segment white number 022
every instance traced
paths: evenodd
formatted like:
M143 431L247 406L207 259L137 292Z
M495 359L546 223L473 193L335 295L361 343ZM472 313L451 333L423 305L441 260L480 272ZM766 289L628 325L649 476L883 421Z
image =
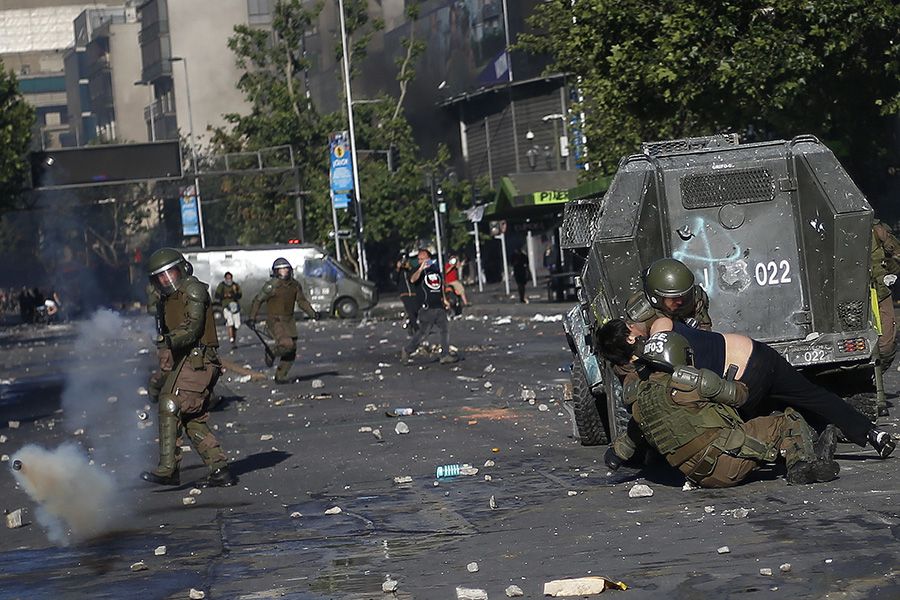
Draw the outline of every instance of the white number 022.
M757 263L755 269L755 274L756 282L761 286L786 284L792 281L790 274L790 263L786 260L781 260L780 262L770 261L766 263Z

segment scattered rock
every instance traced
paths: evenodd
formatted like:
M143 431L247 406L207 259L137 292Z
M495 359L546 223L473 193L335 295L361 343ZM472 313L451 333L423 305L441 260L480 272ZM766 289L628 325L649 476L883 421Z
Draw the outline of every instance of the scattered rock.
M456 596L457 600L488 600L488 596L486 591L484 589L456 587Z
M324 388L325 384L323 383L325 382L320 379L316 379L312 380L311 385L313 389L317 389Z
M166 555L167 551L167 547L164 545L162 545L155 548L154 553L155 556L161 556Z
M364 407L365 412L373 412L378 410L377 406L373 403L369 403Z
M236 381L240 383L247 383L251 381L252 377L250 374L247 374L236 378Z
M191 588L189 592L189 598L192 600L203 600L205 597L205 593L204 591Z
M519 597L524 596L523 590L519 587L515 585L509 585L505 590L505 595L508 597Z
M130 566L130 570L133 572L143 571L148 569L147 565L142 561L141 561L134 563Z
M699 489L699 487L689 481L686 481L682 487L682 491L687 492Z
M473 561L473 562L468 563L466 567L468 572L473 573L478 572L479 568L478 563Z
M473 476L478 473L478 469L466 463L461 466L459 474L466 476Z
M544 584L543 594L546 596L558 597L575 596L582 596L602 593L607 586L607 580L602 577L584 577L575 579L553 580Z
M23 526L22 513L22 509L20 508L6 514L6 526L11 529L18 528Z
M723 546L719 548L718 547L717 552L719 554L727 554L731 552L729 547L727 546Z
M115 396L110 396L107 398L107 402L111 404L116 403L118 400L119 399Z
M489 507L493 510L497 508L496 500L494 495L491 495L489 501Z
M781 572L786 573L790 572L792 570L792 566L791 563L785 563L779 566L779 568Z
M704 512L708 514L714 512L715 508L716 507L709 505L711 506L704 506Z
M358 432L363 433L371 433L373 430L373 428L369 426L363 426L358 429Z
M487 483L488 482L492 481L492 476L488 474L484 475L484 479Z
M398 476L393 478L394 483L397 484L405 484L412 483L413 480L411 476Z
M392 593L396 591L399 584L397 580L387 579L382 585L382 591L385 593Z
M202 494L202 490L198 488L191 488L188 492L190 496L198 496Z
M1 455L0 456L0 462L8 462L10 458L9 457L7 454L3 454Z
M487 460L486 460L483 466L486 467L491 467L495 466L495 461L489 459Z
M372 432L373 436L377 439L375 440L381 441L383 438L382 434L380 430L381 429L373 429Z
M187 496L189 497L183 497L182 500L183 505L187 506L196 504L196 498L192 496Z
M260 441L270 441L275 437L271 434L263 434L261 435L260 436Z
M84 429L82 428L78 428L80 429L76 429L73 433L74 436L79 436L84 435Z
M11 429L17 429L21 426L19 421L10 420L9 422L8 420L8 427Z
M833 561L833 559L829 558L830 559L825 559L825 564L831 564Z
M727 510L721 512L721 515L726 516L731 516L736 519L740 519L748 517L750 511L747 509L742 507L737 509Z
M579 493L578 492L573 490L569 490L567 493L568 496L575 496Z
M339 514L343 511L340 507L336 506L333 507L328 509L325 512L326 515L334 515Z
M771 568L760 568L759 570L759 574L763 576L772 576L773 572Z
M532 400L536 398L536 395L534 391L529 389L523 389L521 393L522 400L525 401Z
M542 412L543 412L549 411L549 406L545 404L542 403L538 405L538 410Z
M629 491L629 497L634 498L651 497L654 493L652 489L648 486L644 484L635 484Z
M483 385L484 388L489 390L490 389L493 387L491 382L490 381L486 381ZM460 589L459 587L458 589Z
M7 436L3 435L0 435L0 443L6 443L7 439L8 440Z
M402 421L398 421L395 427L395 432L399 435L408 434L410 430L407 424Z
M490 374L496 371L495 366L494 368L493 364L489 364L483 369L483 373L488 374Z

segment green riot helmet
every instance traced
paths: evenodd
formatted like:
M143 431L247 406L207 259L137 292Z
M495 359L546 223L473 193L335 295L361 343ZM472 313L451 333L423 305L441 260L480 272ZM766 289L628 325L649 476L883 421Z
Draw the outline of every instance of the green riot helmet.
M289 261L283 257L279 257L273 262L270 275L272 277L284 280L288 280L292 278L293 273L293 269ZM283 271L283 269L287 269L287 271Z
M694 366L694 352L688 340L680 334L670 331L656 333L650 336L644 344L640 359L657 370L670 371L679 366Z
M161 295L168 296L180 288L186 278L193 274L193 267L178 250L171 248L162 248L152 253L147 262L147 266L150 282Z
M648 300L653 307L667 315L682 318L692 316L695 308L695 278L690 269L681 261L671 258L663 258L652 263L642 274L644 292Z

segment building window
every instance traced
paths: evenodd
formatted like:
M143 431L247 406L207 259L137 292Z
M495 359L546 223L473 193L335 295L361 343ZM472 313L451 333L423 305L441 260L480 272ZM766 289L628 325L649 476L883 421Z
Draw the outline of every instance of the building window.
M272 0L248 0L248 16L250 24L270 23L272 19Z

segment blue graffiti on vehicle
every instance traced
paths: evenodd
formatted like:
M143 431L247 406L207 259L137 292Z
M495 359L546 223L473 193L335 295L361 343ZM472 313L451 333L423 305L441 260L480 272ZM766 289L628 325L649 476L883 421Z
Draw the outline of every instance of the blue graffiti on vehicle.
M732 247L731 252L725 256L716 256L713 251L705 219L698 216L694 221L693 228L688 227L678 232L684 243L672 252L673 257L683 262L693 269L699 269L701 285L711 298L715 296L719 289L735 292L743 291L750 285L751 279L748 267L743 255L744 251L727 230L719 232Z

